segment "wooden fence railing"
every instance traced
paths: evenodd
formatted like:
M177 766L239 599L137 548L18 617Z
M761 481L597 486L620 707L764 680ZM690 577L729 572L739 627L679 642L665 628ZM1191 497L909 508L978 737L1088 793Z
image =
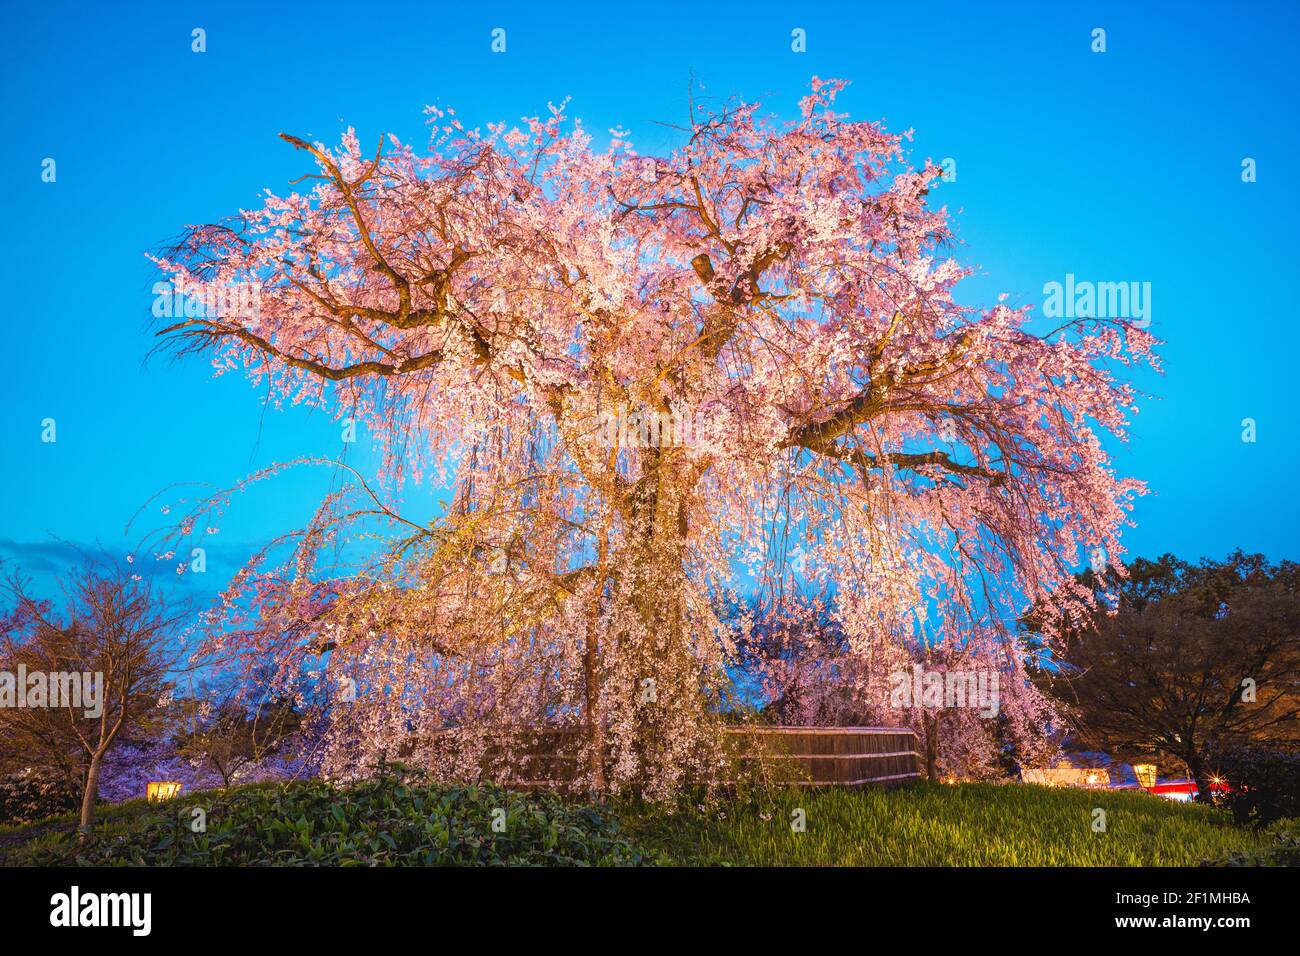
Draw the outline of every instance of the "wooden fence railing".
M867 727L771 727L732 729L728 735L736 756L746 762L760 761L772 781L801 785L856 787L869 784L896 785L921 777L915 734L910 729Z

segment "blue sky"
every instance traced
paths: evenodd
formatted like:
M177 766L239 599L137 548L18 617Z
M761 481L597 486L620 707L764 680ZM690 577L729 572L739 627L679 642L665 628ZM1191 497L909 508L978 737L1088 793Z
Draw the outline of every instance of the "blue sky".
M8 4L0 17L6 216L0 251L6 269L4 402L0 404L0 555L45 576L67 555L59 541L126 549L125 525L150 497L179 482L225 486L271 462L341 452L338 427L320 412L274 409L238 375L214 380L205 361L151 358L149 252L190 224L219 219L309 170L303 157L276 138L281 130L333 143L349 124L369 143L386 130L423 144L425 104L451 105L472 124L538 113L566 96L589 130L630 129L642 153L670 147L693 80L708 96L761 98L776 112L790 114L813 74L852 81L840 104L854 116L916 131L912 158L953 158L958 176L937 195L956 213L960 259L982 270L961 293L966 302L992 304L1000 291L1041 311L1044 283L1065 279L1151 282L1153 330L1164 340L1165 375L1138 379L1148 392L1130 445L1114 449L1118 469L1151 483L1125 539L1131 554L1221 555L1236 547L1294 559L1299 507L1294 490L1300 443L1293 395L1300 334L1287 309L1296 253L1297 74L1294 63L1300 7L1292 3L852 4L598 4L577 1L558 6L385 3L370 13L354 4L137 3L86 10L79 4ZM241 500L208 556L210 583L220 585L252 546L303 521L330 479L320 472L277 479ZM490 52L491 30L506 29L507 53ZM56 419L58 442L41 443L41 421ZM1244 157L1257 160L1258 182L1240 180ZM1106 53L1091 52L1091 31L1106 29ZM207 53L190 51L195 27L206 30ZM794 28L806 30L807 53L790 50ZM40 180L45 157L57 161L57 182ZM1256 442L1241 441L1243 418L1256 420Z

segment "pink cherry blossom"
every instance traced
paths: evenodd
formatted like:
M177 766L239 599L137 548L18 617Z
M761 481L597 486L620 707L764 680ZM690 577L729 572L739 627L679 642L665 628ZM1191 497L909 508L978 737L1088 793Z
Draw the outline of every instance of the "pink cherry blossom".
M1128 364L1153 362L1153 337L1125 322L1085 319L1036 335L1027 308L959 306L953 290L969 270L951 257L948 214L931 196L942 170L906 166L902 137L834 111L843 82L816 79L794 122L777 121L749 102L693 113L680 145L668 155L641 156L621 131L603 153L559 105L515 127L470 128L430 108L431 146L422 152L391 137L368 152L350 129L336 149L284 135L313 165L300 193L273 194L226 225L199 226L156 265L176 284L201 293L239 285L255 289L256 308L172 319L163 331L176 345L271 386L276 403L325 407L377 440L384 463L378 481L336 465L348 482L327 496L308 525L271 544L237 575L210 619L210 645L303 698L330 700L326 768L341 775L398 752L454 774L544 775L548 769L518 765L523 748L496 748L502 732L552 724L577 731L576 766L586 784L663 794L718 767L718 714L737 693L733 680L755 616L793 626L814 606L843 639L833 655L797 656L763 678L772 694L797 674L850 702L842 713L882 714L882 676L902 660L975 657L1022 676L1025 655L1011 622L1034 601L1050 601L1074 618L1093 600L1070 573L1097 552L1118 563L1121 532L1141 483L1115 475L1101 437L1123 438L1136 393L1116 375ZM688 443L609 443L605 423L626 410L696 423ZM452 488L451 506L434 517L402 511L403 483L426 479ZM1043 739L1050 717L1021 681L1011 680L1024 739ZM341 544L381 530L389 538L371 559L341 556ZM231 492L197 506L191 520L227 509Z

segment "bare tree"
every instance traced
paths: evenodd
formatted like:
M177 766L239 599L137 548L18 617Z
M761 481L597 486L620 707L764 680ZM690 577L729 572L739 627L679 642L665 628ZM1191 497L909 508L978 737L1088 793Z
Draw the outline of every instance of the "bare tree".
M30 694L44 686L45 690L22 705L0 708L0 749L6 762L40 763L59 772L82 789L80 828L84 833L91 825L103 760L115 743L126 736L153 732L166 714L161 702L171 689L174 676L184 668L178 637L182 613L170 605L149 582L118 567L89 560L70 575L64 585L65 605L61 613L53 603L33 596L30 582L14 574L3 587L10 610L0 627L0 661L8 686L17 694Z
M236 683L223 688L215 688L209 694L184 701L183 729L177 738L178 752L207 764L221 777L224 786L229 786L240 770L285 752L291 746L302 724L302 717L289 699L271 696L263 686Z

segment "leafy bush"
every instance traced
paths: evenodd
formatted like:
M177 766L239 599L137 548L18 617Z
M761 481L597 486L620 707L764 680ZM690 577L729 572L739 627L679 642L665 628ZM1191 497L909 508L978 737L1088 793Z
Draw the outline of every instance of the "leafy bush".
M1223 747L1214 755L1211 764L1231 788L1231 792L1219 795L1217 801L1230 810L1238 822L1264 826L1278 820L1300 816L1300 754L1251 746Z
M1282 819L1273 822L1262 831L1270 838L1271 843L1265 847L1237 852L1217 861L1211 865L1228 866L1300 866L1300 819Z
M0 824L12 824L25 823L51 816L78 810L81 803L81 792L61 778L32 770L28 770L0 778Z
M10 855L8 862L21 865L102 864L155 865L632 865L655 862L621 836L618 818L596 806L568 801L549 793L511 793L491 786L444 786L431 783L418 774L399 767L383 775L341 788L316 780L197 793L161 805L143 806L137 815L103 823L79 846L74 832L41 835ZM206 813L206 832L192 832L195 808Z

